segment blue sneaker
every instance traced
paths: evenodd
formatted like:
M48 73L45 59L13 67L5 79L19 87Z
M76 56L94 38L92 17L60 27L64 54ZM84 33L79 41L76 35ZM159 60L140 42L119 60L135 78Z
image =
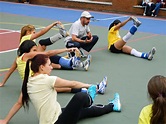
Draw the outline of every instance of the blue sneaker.
M107 76L105 76L102 81L98 84L97 83L98 90L99 95L100 94L104 94L106 90L107 82Z
M96 85L91 85L88 89L88 94L91 96L92 100L93 102L96 96Z
M112 101L111 99L109 103L112 103L114 105L113 110L113 111L118 112L122 111L121 110L121 108L120 97L118 93L115 93L114 95L114 99Z

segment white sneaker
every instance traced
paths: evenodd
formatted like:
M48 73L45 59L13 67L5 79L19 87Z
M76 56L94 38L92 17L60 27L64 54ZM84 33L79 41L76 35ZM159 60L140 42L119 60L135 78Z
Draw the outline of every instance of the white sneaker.
M107 76L105 76L102 81L98 84L97 83L98 90L99 95L100 94L104 94L106 90L107 82Z
M156 48L154 46L148 54L148 60L152 60L154 55L156 51Z
M141 24L141 22L135 17L133 16L131 17L134 23L134 26L135 24L138 28Z
M60 34L64 37L70 36L69 35L68 31L66 31L62 25L58 24L56 26L58 27L59 31Z
M86 60L85 60L81 63L83 63L83 67L87 72L90 65L92 56L91 58L91 55L88 55Z

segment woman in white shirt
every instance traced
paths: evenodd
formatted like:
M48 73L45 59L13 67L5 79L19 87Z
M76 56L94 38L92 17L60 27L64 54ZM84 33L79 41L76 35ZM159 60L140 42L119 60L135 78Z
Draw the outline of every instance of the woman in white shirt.
M39 123L42 124L76 124L79 120L84 118L100 116L108 113L113 111L117 111L117 112L121 111L121 107L119 95L118 93L115 94L115 98L112 100L106 105L97 105L91 106L95 98L97 89L96 85L91 85L88 89L87 93L83 92L76 93L67 105L66 107L61 109L61 107L57 100L57 93L55 89L55 87L72 87L70 88L86 87L84 83L76 81L71 81L60 78L56 76L50 76L50 74L52 70L51 62L48 56L41 54L37 54L34 58L27 61L25 72L25 75L22 88L23 99L22 100L24 107L28 107L29 105L28 103L30 99L35 108L39 119ZM31 61L31 69L34 73L31 77L27 77L29 76L29 64Z

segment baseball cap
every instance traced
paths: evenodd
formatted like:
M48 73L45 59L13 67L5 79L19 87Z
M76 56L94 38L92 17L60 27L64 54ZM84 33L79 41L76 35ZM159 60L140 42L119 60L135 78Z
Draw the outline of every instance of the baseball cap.
M93 18L95 18L87 11L83 11L80 17Z

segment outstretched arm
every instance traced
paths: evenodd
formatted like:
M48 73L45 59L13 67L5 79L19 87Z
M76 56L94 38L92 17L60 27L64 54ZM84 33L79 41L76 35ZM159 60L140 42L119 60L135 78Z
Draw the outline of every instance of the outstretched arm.
M125 24L131 20L131 17L130 17L124 21L120 23L115 26L114 30L118 30L125 25L127 25Z
M57 77L56 82L54 86L56 88L87 88L87 90L90 86L90 84L83 83L78 81L71 81L67 80Z
M27 61L27 60L32 58L38 54L44 54L48 56L52 56L66 52L70 52L77 51L79 52L78 48L66 48L62 49L50 50L49 51L41 52L33 52L27 53L25 54L23 59L25 60L23 61Z
M8 71L5 75L5 77L4 77L2 82L0 83L0 87L4 86L6 82L10 76L15 70L17 67L16 60L15 60L12 65Z
M57 24L61 24L61 22L59 21L57 21L49 25L43 29L33 34L32 35L30 39L31 40L33 40L45 34L46 33L53 27Z

